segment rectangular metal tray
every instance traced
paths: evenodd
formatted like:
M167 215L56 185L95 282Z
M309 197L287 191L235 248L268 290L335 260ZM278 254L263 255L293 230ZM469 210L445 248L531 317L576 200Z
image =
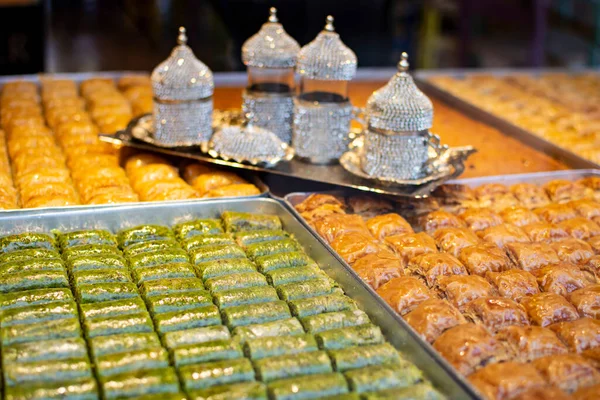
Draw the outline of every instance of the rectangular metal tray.
M451 77L460 78L472 75L495 75L499 76L516 75L537 75L552 72L561 72L572 73L589 72L593 70L535 69L479 69L477 70L454 70L420 71L414 74L415 82L425 93L441 100L471 117L495 128L507 135L514 137L525 144L558 160L573 168L598 168L600 165L584 158L563 147L557 145L527 130L517 126L502 117L482 109L475 105L454 95L438 86L428 78L435 77Z
M227 210L278 215L281 219L284 229L292 233L303 246L310 257L314 259L328 275L335 279L349 296L357 301L359 305L382 330L388 341L424 372L427 378L450 399L476 399L477 396L468 383L454 372L452 368L425 342L347 266L328 248L321 243L282 203L272 199L239 199L237 200L211 200L203 202L176 202L168 204L141 204L71 210L65 210L59 213L43 210L36 210L26 213L13 213L0 215L0 235L14 234L26 231L41 232L56 229L66 231L80 229L93 229L100 228L114 231L142 224L173 224L196 218L214 218Z

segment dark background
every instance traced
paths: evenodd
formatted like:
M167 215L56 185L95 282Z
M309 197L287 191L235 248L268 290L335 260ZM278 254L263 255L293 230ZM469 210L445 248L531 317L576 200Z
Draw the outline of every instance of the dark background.
M189 43L199 58L215 71L243 70L239 55L241 44L267 20L269 6L278 7L280 20L288 32L302 45L308 43L323 28L326 15L331 14L335 17L335 26L345 43L356 52L361 67L395 66L402 51L409 51L414 68L471 67L580 66L598 65L600 58L600 33L597 28L600 17L600 3L593 0L315 0L23 0L0 0L0 75L41 72L68 72L114 70L151 70L166 57L174 45L178 26L183 25L188 29Z

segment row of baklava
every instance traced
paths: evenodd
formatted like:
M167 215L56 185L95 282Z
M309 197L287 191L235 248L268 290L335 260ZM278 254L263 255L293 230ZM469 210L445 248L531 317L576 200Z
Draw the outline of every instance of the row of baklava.
M121 78L118 83L119 89L127 100L128 100L132 108L133 117L138 117L148 113L152 113L153 109L153 92L150 79L147 75L129 75Z
M42 83L42 95L45 100L45 114L49 125L53 126L55 137L65 153L67 164L70 170L73 181L83 204L100 204L130 202L138 201L138 197L131 187L124 171L119 165L116 149L111 145L100 141L98 137L98 128L87 111L85 100L80 96L76 83L70 80L47 80ZM82 89L89 86L94 80L82 83Z
M600 384L600 375L593 365L599 361L600 331L600 286L596 284L596 268L589 260L597 260L591 246L577 238L564 238L554 244L532 243L519 227L505 222L499 215L488 209L468 210L465 220L445 211L435 211L420 219L424 232L415 233L410 224L399 215L391 212L394 207L385 201L358 197L349 198L347 203L328 195L313 195L296 208L348 263L365 280L460 372L471 377L474 384L489 398L513 398L532 385L523 383L518 385L519 376L536 376L535 386L549 383L567 392L592 391L597 394L600 387L585 389ZM539 218L536 213L524 208L520 212L529 214L529 218ZM587 200L587 212L593 204L600 212L600 204ZM502 362L506 364L484 367L487 363ZM346 208L358 214L352 215L345 214ZM543 234L539 239L548 240Z
M14 186L6 143L6 136L4 131L0 129L0 210L2 210L18 208L18 203L17 192Z
M98 126L101 133L113 133L125 129L132 118L132 112L130 104L117 88L113 80L109 78L94 78L82 82L80 86L80 91L82 96L86 102L87 110L94 121Z
M549 97L545 94L541 96L536 89L525 89L522 85L511 83L520 79L510 78L504 80L486 75L469 77L464 79L441 77L431 78L434 83L448 92L489 112L507 120L518 126L595 162L600 162L600 152L598 148L598 129L600 125L600 117L598 111L592 105L596 103L587 96L578 92L575 96L580 97L580 101L576 101L571 97L562 96L565 100L558 102L555 97Z
M61 149L57 144L53 133L46 123L56 126L75 114L60 114L56 110L69 107L47 93L40 97L37 85L30 82L16 82L4 85L2 92L3 103L2 108L2 126L6 133L8 150L11 161L13 178L15 185L18 190L20 205L25 208L36 207L61 206L79 204L79 197L74 187L67 167L65 163L65 157ZM48 109L48 120L44 116L44 109Z

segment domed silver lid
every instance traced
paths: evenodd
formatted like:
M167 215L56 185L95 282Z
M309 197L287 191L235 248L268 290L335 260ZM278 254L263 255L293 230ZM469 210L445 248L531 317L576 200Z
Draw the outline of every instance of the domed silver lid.
M418 89L411 76L407 71L409 66L407 53L402 53L402 58L398 65L399 72L395 74L387 84L373 93L367 102L366 113L368 124L372 128L395 132L428 130L432 126L433 114L433 105L428 97Z
M301 76L312 79L327 80L343 80L347 81L352 80L355 75L357 66L357 58L354 52L343 43L334 29L332 16L328 16L326 25L324 30L320 32L314 40L303 47L300 51L298 57L297 71Z
M151 77L154 95L158 100L168 100L183 101L196 100L212 96L214 90L213 73L206 65L196 58L191 48L186 45L187 41L186 31L184 27L180 27L177 41L178 45L173 50L168 58L157 66L153 71Z
M290 68L295 66L300 46L292 37L287 34L283 27L278 21L275 7L270 8L270 15L268 22L264 23L259 31L245 42L242 47L242 61L246 66L272 68Z

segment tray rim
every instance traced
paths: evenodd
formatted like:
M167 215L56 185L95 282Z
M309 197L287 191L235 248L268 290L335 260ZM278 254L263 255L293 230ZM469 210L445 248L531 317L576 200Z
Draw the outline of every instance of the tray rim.
M463 78L468 76L491 75L501 76L540 75L547 73L567 73L572 75L587 73L600 73L600 71L590 68L573 69L557 68L545 68L535 69L527 68L521 69L501 68L499 69L461 69L418 71L413 74L416 83L424 92L442 101L473 119L478 120L498 130L503 134L515 138L525 145L566 164L570 167L583 169L600 168L600 164L586 159L569 150L514 124L510 121L488 111L443 89L429 79L436 77L446 77Z
M453 368L394 311L331 249L306 224L285 201L269 198L239 199L212 199L204 202L136 203L101 208L91 207L68 210L58 213L48 210L35 209L28 213L0 214L0 237L27 229L27 223L38 224L46 218L65 220L71 219L79 227L70 229L94 229L88 226L81 226L87 216L92 216L96 223L106 218L107 214L127 213L132 216L144 211L152 216L165 217L159 210L172 209L175 214L189 213L180 219L172 220L171 224L196 218L202 218L202 211L208 209L213 213L245 206L258 208L262 205L274 207L279 217L288 218L301 229L307 243L300 242L313 259L315 252L322 251L351 281L352 287L344 287L345 292L360 303L356 297L365 299L375 303L377 307L368 308L361 303L361 308L367 313L375 324L383 329L381 320L394 326L394 331L385 335L387 340L399 350L405 352L395 342L402 342L404 349L409 345L417 345L421 354L426 355L428 359L412 361L429 377L442 375L447 384L451 384L454 390L473 399L480 398L477 393L465 378L456 373ZM409 342L394 339L396 331L409 336ZM331 262L319 263L324 265L324 272L331 268ZM128 224L120 220L120 229L134 225ZM7 230L6 225L18 223L17 228L13 227ZM47 232L53 228L44 228L40 231ZM436 387L440 388L439 383L433 381ZM104 225L98 229L110 229ZM291 231L293 227L287 226L286 230ZM162 223L153 221L145 223ZM437 370L432 373L432 367ZM383 317L376 315L383 313Z

